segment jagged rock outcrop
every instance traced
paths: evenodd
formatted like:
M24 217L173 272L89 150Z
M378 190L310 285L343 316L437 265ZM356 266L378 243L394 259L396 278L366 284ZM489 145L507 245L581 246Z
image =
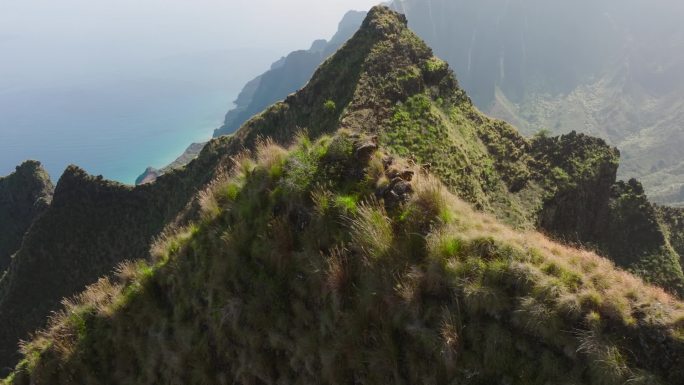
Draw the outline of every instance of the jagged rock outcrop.
M52 198L53 186L48 175L39 162L33 161L27 161L16 167L16 171L8 176L0 178L0 277L10 264L10 258L19 248L25 233L36 218L46 210Z
M599 233L609 224L608 215L612 188L615 183L619 160L619 152L610 147L603 140L572 132L573 133L559 137L548 137L540 136L533 139L532 148L535 159L541 166L547 195L539 221L540 226L566 242L597 242Z
M540 215L539 226L557 238L569 243L591 247L614 260L617 264L680 295L684 295L684 278L680 256L667 239L663 222L658 217L655 206L649 202L640 183L633 179L627 182L615 181L619 160L619 153L602 140L574 132L560 137L537 136L532 142L536 161L545 164L544 183L547 195Z

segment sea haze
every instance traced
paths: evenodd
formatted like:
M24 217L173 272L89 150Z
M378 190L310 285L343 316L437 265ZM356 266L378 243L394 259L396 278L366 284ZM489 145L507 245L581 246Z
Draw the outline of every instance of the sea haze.
M160 167L170 162L192 142L209 139L214 128L220 126L224 115L246 79L258 72L257 68L265 68L276 54L268 51L233 50L179 55L140 64L134 71L125 69L95 76L85 73L85 78L63 82L48 82L26 86L4 83L0 91L0 175L6 175L25 159L38 159L44 164L53 178L57 178L68 164L77 164L89 172L126 183L133 183L137 175L148 166Z
M324 2L301 0L286 3L278 0L101 0L24 0L0 3L0 175L11 173L16 165L29 158L42 161L55 180L68 164L77 164L90 173L129 183L148 166L161 167L172 161L193 141L206 140L221 123L243 84L267 69L271 63L287 52L309 46L314 39L332 36L339 20L350 7L369 7L375 0L332 0Z

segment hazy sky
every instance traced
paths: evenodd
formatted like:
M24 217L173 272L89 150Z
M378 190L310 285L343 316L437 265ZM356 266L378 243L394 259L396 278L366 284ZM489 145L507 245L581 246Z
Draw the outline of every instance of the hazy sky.
M84 67L109 67L135 65L135 61L196 52L246 48L271 51L280 56L295 49L306 48L314 39L331 37L345 12L351 9L366 9L379 2L375 0L107 0L0 0L0 48L3 52L0 64L0 79L13 78L25 85L29 80L42 81L50 78L49 74L70 70L77 71ZM31 78L25 78L26 73L31 73Z
M253 51L272 52L275 59L295 49L306 48L316 38L330 38L343 14L350 9L367 9L379 1L375 0L101 0L0 0L0 49L3 53L0 63L0 90L9 85L27 87L35 83L44 86L65 79L69 81L80 76L87 82L90 75L99 71L126 70L141 63L179 54L248 48Z

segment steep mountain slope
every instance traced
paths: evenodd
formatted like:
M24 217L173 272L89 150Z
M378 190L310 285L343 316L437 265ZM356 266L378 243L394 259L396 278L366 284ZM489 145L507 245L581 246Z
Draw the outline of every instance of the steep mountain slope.
M53 186L47 174L38 162L28 161L17 167L15 172L6 177L0 178L0 277L10 264L10 258L19 248L24 235L33 221L45 210L51 201Z
M657 207L658 215L660 219L661 223L663 223L669 240L672 246L680 256L681 265L684 266L684 209L680 208L664 207Z
M274 63L270 70L247 83L235 102L235 108L228 112L223 126L215 130L214 137L231 134L239 128L251 117L305 85L319 65L356 32L365 16L365 12L350 11L343 18L338 27L338 31L329 42L322 40L315 41L309 50L296 51Z
M680 172L684 158L684 118L682 111L684 79L681 75L684 64L684 30L680 21L684 15L684 4L676 1L611 0L559 2L536 0L489 0L483 1L449 0L395 0L392 5L407 15L411 27L423 38L455 69L464 88L482 110L512 123L529 135L546 128L557 134L578 131L605 138L623 152L620 178L638 177L645 182L647 192L652 199L662 203L682 204L684 174Z
M272 64L270 69L263 74L253 79L246 84L234 102L235 107L227 113L223 125L214 131L214 137L232 134L250 118L274 103L283 99L291 93L303 87L310 78L318 66L356 32L366 13L357 11L349 11L339 24L338 30L330 41L322 40L315 40L309 50L302 50L293 52ZM179 158L169 165L161 169L147 168L136 180L136 185L151 182L166 172L184 166L197 156L203 144L193 142Z
M434 57L431 50L406 27L406 19L384 8L374 8L357 33L333 56L326 60L303 89L254 117L233 135L214 139L188 167L165 175L152 184L131 188L89 177L72 167L59 182L52 207L33 227L0 287L0 323L10 325L0 333L5 362L11 362L17 339L41 325L60 297L72 295L126 259L145 259L150 241L170 222L183 223L193 218L195 194L222 173L222 169L246 149L252 149L267 137L285 146L302 132L314 139L343 130L357 136L354 143L337 138L312 147L293 152L289 167L270 169L272 179L256 179L252 182L284 183L266 196L257 187L244 196L250 200L236 220L212 229L231 232L243 219L249 243L234 249L221 246L226 253L232 250L242 256L271 254L268 248L261 249L250 239L264 229L275 235L282 226L287 237L280 240L299 250L299 238L290 238L286 233L307 228L312 213L306 187L321 182L319 187L343 195L334 205L353 209L356 202L368 200L368 190L353 191L363 180L359 166L349 165L347 154L351 151L360 158L370 157L378 144L394 156L407 158L443 179L448 189L475 207L523 230L538 227L566 241L584 243L610 254L614 260L673 292L681 293L683 276L678 256L671 247L651 205L645 199L637 183L614 183L619 153L601 140L575 134L554 138L523 139L510 125L481 115L457 83L446 63ZM654 291L634 282L635 294L616 294L619 299L608 298L609 287L583 302L581 309L597 308L591 319L606 317L619 305L621 316L609 326L609 336L629 335L631 339L615 349L601 351L619 360L640 339L649 345L638 351L653 352L649 340L666 336L662 356L674 357L669 361L652 363L647 356L631 357L615 378L638 374L641 369L667 379L666 367L680 358L675 332L676 304L661 313L661 321L651 319L657 312L645 309L642 317L633 307L651 301ZM384 177L375 175L379 195L390 212L412 196L408 171L383 169ZM397 248L421 256L421 238L410 234L427 234L430 223L414 222L411 210L392 216L392 227L368 228L377 236L388 236L387 230L415 228ZM609 275L582 279L582 290L598 290L610 279L630 280L602 261L596 267ZM190 286L179 285L193 293L190 305L205 306L211 298L194 291L208 282L199 269ZM128 365L131 371L158 370L153 366L139 366L136 353L106 358L113 365ZM89 363L75 361L74 370L98 370L102 361L97 352L87 351L94 359ZM473 214L455 203L444 210L444 220ZM576 278L551 265L544 272L562 280L568 279L571 292ZM114 337L110 333L78 334L87 343ZM610 357L567 363L581 371ZM341 154L328 171L317 162L317 157L333 156ZM35 359L55 352L41 344L28 355ZM195 308L181 304L173 317L189 318ZM118 312L124 319L130 316L145 325L155 320L135 318L150 313ZM325 181L349 178L350 186L326 186ZM240 195L240 188L228 184L225 193L228 197ZM292 211L288 199L299 190L302 194ZM259 223L271 213L284 222ZM520 300L538 292L534 290L510 295ZM639 327L623 332L622 326L631 324L629 313ZM202 345L196 340L185 340L185 344L170 349ZM67 377L72 369L63 361L69 354L59 359ZM163 339L165 330L158 329L149 337ZM126 293L136 297L140 287L133 285ZM209 323L196 325L198 333L210 327ZM164 293L155 289L149 293L163 299ZM588 232L587 224L605 223ZM657 293L661 303L670 303L666 296ZM143 269L144 275L155 275L154 269ZM132 382L126 370L121 381ZM624 303L624 298L636 295L633 302ZM637 243L645 233L649 242ZM207 256L217 250L207 245ZM605 300L609 308L602 310L599 305ZM173 303L167 303L164 312L175 307ZM95 371L79 380L89 381ZM268 282L266 269L259 274ZM109 315L122 303L117 300ZM24 368L31 371L36 360ZM67 354L74 347L67 342ZM80 325L88 329L90 320ZM217 234L201 232L210 238Z
M255 160L240 156L228 178L216 182L202 198L202 219L156 245L155 262L122 265L115 279L104 279L68 303L66 310L52 319L51 326L23 348L26 357L5 384L275 384L399 383L536 384L681 384L684 377L684 304L645 284L593 254L560 246L535 233L518 233L469 207L418 166L376 150L375 138L343 129L333 137L325 136L313 143L303 135L289 152L268 142L258 147ZM372 10L371 21L386 14L384 10Z

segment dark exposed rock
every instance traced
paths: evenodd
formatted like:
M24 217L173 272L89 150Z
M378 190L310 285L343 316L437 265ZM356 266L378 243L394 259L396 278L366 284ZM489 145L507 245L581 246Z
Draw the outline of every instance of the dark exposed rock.
M409 181L409 183L412 179L414 175L414 171L410 169L398 170L400 169L390 169L387 173L388 178L391 180L398 178L402 180Z
M16 171L8 176L0 178L0 277L10 263L10 258L19 248L25 233L36 218L42 214L48 207L52 199L53 187L49 177L38 161L27 161L16 167Z
M356 142L354 146L355 148L355 155L357 159L364 163L368 161L372 155L378 148L378 143L377 136L373 136L366 140L360 142Z
M413 191L412 185L407 181L400 178L395 178L390 185L390 190L404 201L408 200Z
M413 178L414 174L413 170L396 163L393 157L386 155L383 159L383 167L385 171L385 175L390 182L387 186L379 188L376 192L376 196L384 200L386 206L390 209L395 208L409 200L414 191L411 182Z

